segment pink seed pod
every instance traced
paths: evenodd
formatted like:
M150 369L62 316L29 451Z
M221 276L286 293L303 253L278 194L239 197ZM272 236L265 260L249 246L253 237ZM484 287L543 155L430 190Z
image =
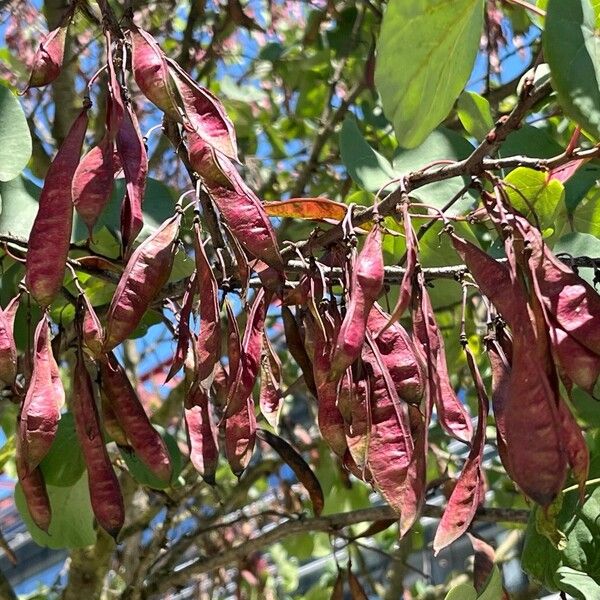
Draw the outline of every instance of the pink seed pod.
M36 328L34 340L33 372L23 404L20 419L19 432L22 460L27 472L36 468L49 451L56 434L60 417L60 406L64 401L64 392L53 376L53 372L55 364L50 345L49 336L49 324L45 314Z
M201 138L209 145L217 150L230 159L237 160L237 145L234 127L221 102L207 89L199 85L173 60L166 58L171 74L179 95L185 117L184 122L187 129L192 131Z
M343 419L347 448L353 461L361 472L361 478L365 479L362 473L367 470L367 458L371 425L370 400L371 396L370 387L370 378L365 376L355 381L350 367L342 377L338 385L337 407Z
M184 415L190 450L190 459L194 467L206 482L211 485L215 485L215 475L218 463L219 453L217 438L217 430L211 418L209 407L209 398L202 386L197 385L188 392L185 401Z
M38 210L29 238L26 262L26 285L30 293L42 308L49 306L62 287L70 244L73 215L71 185L79 160L88 122L88 111L91 104L87 100L83 109L75 121L49 168L40 197Z
M47 533L51 522L52 513L49 499L41 469L38 467L32 470L28 468L22 454L22 449L19 435L15 436L16 449L15 462L18 478L20 483L30 516L36 525L42 530Z
M429 375L430 383L430 391L435 404L439 423L447 434L465 443L470 444L473 433L473 429L468 412L457 396L451 384L446 361L444 342L436 321L432 305L426 289L422 289L422 300L425 323L431 356L431 366Z
M148 172L148 160L147 153L137 119L129 104L125 112L116 137L117 154L122 166L126 184L126 195L123 201L121 216L121 231L122 241L126 256L128 256L132 245L143 226L143 217L142 208Z
M253 453L256 439L256 432L257 426L256 422L254 402L250 394L244 403L238 411L225 419L225 449L228 462L233 473L239 478L248 465Z
M222 217L232 234L249 254L258 258L278 271L283 271L283 264L274 230L261 202L251 189L247 186L231 161L225 156L208 146L201 138L190 136L196 149L196 155L203 157L199 162L192 162L192 166L202 178L210 198L216 205Z
M398 397L390 375L374 342L369 336L362 353L363 365L367 370L370 381L370 393L368 400L370 407L370 429L367 454L367 462L376 487L394 510L401 515L403 495L398 493L407 473L414 449L413 440L411 436L407 405Z
M176 251L176 243L181 220L180 212L167 220L133 252L122 275L108 310L104 351L112 349L130 336L140 322L149 305L169 279Z
M20 294L12 299L4 310L0 309L0 380L8 385L13 385L17 374L17 351L14 339L14 321L19 304Z
M94 226L107 204L111 194L114 180L113 144L106 136L100 143L89 151L82 159L75 172L72 184L72 195L75 208L87 227L90 240L92 237Z
M373 337L383 361L389 372L399 397L408 403L420 404L424 394L426 374L423 362L418 358L414 344L407 332L399 322L392 322L388 328L384 329L385 325L390 322L390 316L383 310L379 304L375 303L369 314L367 329Z
M384 279L384 265L382 249L382 230L378 223L368 234L363 247L357 258L353 269L348 308L337 337L329 376L331 380L339 379L343 373L360 355L364 342L369 314L374 303L382 291Z
M132 64L135 81L144 95L170 118L182 123L182 118L178 104L178 93L169 71L165 56L155 40L150 34L130 23L130 34L132 46Z
M83 343L87 349L94 358L99 358L102 353L103 349L104 331L99 319L93 307L85 294L82 294L83 311L82 334L82 339Z
M28 84L23 93L34 87L42 87L51 83L59 76L63 65L66 37L72 14L70 10L69 13L58 28L51 31L43 37L33 59L33 65Z
M190 342L192 336L189 322L192 310L194 297L197 285L196 276L196 272L192 274L189 280L183 297L181 309L179 313L179 320L177 330L177 345L171 366L166 379L165 383L169 381L183 366L187 356Z
M196 270L200 284L199 310L200 316L200 330L196 341L197 375L198 382L204 381L212 375L220 356L221 344L221 336L220 315L218 299L218 284L206 254L200 234L200 227L198 221L194 225L194 243Z
M489 403L483 382L474 358L469 348L465 346L467 361L474 380L478 399L479 414L477 427L472 446L462 471L453 490L436 532L433 545L435 555L461 536L467 529L473 520L478 506L484 501L482 464L485 441L485 432Z
M257 292L251 307L242 342L242 350L238 369L228 393L227 405L225 411L226 418L243 410L250 396L259 372L262 347L264 325L268 303L264 289L260 288Z
M259 402L260 409L263 416L273 429L278 430L278 426L279 416L282 408L283 398L281 387L281 377L282 365L280 360L269 340L266 331L263 331L263 353L261 358L260 371L260 379Z
M106 395L102 389L100 389L102 423L106 432L119 447L131 449L131 445L128 440L125 432L119 423L108 399Z
M76 433L83 452L84 459L87 469L88 483L92 508L96 518L101 527L116 539L123 525L125 517L124 503L118 480L115 474L108 455L101 432L100 421L91 379L84 362L83 353L80 346L78 351L73 380L73 394L71 407L74 415Z
M161 437L152 425L131 384L126 374L111 351L100 364L100 371L102 388L117 419L127 438L138 457L156 477L166 482L171 481L172 469L169 453Z

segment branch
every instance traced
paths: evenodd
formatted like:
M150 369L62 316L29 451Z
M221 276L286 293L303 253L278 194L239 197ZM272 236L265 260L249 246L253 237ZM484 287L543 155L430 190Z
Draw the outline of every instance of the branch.
M212 571L237 562L241 559L294 534L313 532L328 532L334 534L342 528L355 524L397 518L397 515L390 506L377 506L375 507L313 518L300 518L296 520L289 520L258 536L215 556L199 558L176 572L160 573L148 581L145 587L145 596L161 593L172 587L189 582L192 576ZM509 522L523 524L527 522L529 515L529 510L493 508L479 508L474 519L484 522ZM425 505L421 516L433 518L440 518L443 512L442 506Z

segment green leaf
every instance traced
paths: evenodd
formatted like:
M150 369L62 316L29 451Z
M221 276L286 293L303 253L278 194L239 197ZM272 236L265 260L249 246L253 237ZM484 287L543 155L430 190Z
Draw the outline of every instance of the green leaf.
M94 518L89 494L87 474L84 474L74 485L66 487L47 485L47 489L52 511L52 520L47 534L38 528L33 522L29 514L21 486L17 484L15 488L15 504L33 539L38 545L55 549L68 548L78 548L93 545L96 541L96 533L94 529Z
M63 487L69 487L75 484L81 477L85 470L85 464L75 429L73 416L70 412L61 415L56 436L49 452L41 463L41 468L47 485Z
M590 234L576 232L567 234L560 238L553 247L554 254L566 253L573 257L584 256L595 258L600 256L600 239ZM580 268L578 271L581 277L593 286L594 271L593 268Z
M477 600L477 593L474 587L470 584L464 583L465 584L460 584L452 588L445 596L445 600Z
M363 189L372 192L376 192L384 185L397 176L388 160L371 147L361 134L354 118L347 116L342 125L339 138L341 157L352 179Z
M474 92L468 91L464 91L458 99L457 108L458 116L463 126L468 133L479 141L483 140L491 129L494 127L494 123L491 112L490 105L487 99Z
M525 124L519 129L510 133L499 149L499 156L504 157L519 155L531 156L543 158L549 158L557 155L563 152L563 149L557 141L544 130L539 127Z
M522 213L534 224L539 223L541 230L561 231L566 219L566 208L564 202L564 185L556 179L549 179L546 173L523 167L519 167L510 172L505 180L508 185L506 189L511 205Z
M571 568L564 566L558 569L555 576L556 587L560 590L568 593L574 598L581 600L588 600L592 598L600 598L600 587L597 582L586 574Z
M0 449L0 471L3 469L5 464L14 456L15 450L15 438L12 434L5 442Z
M32 148L31 136L24 112L16 96L0 82L0 181L6 182L17 177L26 166L31 156Z
M119 448L122 456L132 476L137 481L141 484L156 489L165 489L177 482L180 473L182 468L182 458L178 447L177 442L173 436L165 431L161 426L153 425L159 432L165 443L170 456L173 472L171 482L167 483L157 478L140 460L133 452L123 448Z
M399 144L407 149L420 145L449 113L468 80L478 51L483 19L483 2L479 0L403 0L389 3L383 18L378 46L375 81L381 96L385 113L393 124Z
M573 225L577 232L590 234L600 238L600 188L594 187L586 194L584 198L577 206L572 218Z
M41 189L26 178L20 175L9 181L0 183L0 196L2 209L0 213L0 234L8 235L27 240L38 209L38 200Z
M474 148L468 141L456 132L444 128L440 128L430 134L424 142L416 148L408 150L399 150L393 160L393 168L397 176L404 175L422 168L435 161L446 160L454 161L463 159L470 155ZM437 208L442 208L468 182L466 178L457 177L429 184L411 192L411 196ZM446 214L453 216L463 213L473 205L473 199L468 193L461 197ZM438 167L431 167L431 172L442 166Z
M478 597L478 600L499 600L502 596L503 590L501 573L497 565L493 565L492 570L484 588Z
M548 0L543 39L544 56L550 66L553 84L558 96L559 101L566 114L581 125L585 130L596 138L600 138L600 40L598 34L598 17L589 0Z
M523 569L532 577L550 589L557 590L555 575L559 566L565 566L587 574L598 582L600 578L600 525L597 518L600 513L600 487L596 487L587 497L582 506L578 506L578 490L570 490L564 494L562 507L556 518L556 525L567 537L566 547L560 551L543 535L538 532L536 526L536 512L540 509L534 508L529 518L521 560Z

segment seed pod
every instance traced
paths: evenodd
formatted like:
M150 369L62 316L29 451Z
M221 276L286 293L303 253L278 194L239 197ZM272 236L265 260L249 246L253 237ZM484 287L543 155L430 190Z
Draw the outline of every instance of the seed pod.
M202 386L198 385L190 390L185 400L184 415L190 451L190 460L195 468L205 481L211 485L215 485L215 475L218 463L219 453L216 428L211 420L208 397Z
M196 271L190 278L183 297L182 303L182 307L179 314L179 319L177 331L177 345L171 366L166 379L165 383L169 381L183 366L187 355L191 336L189 321L192 310L194 295L197 287L196 278Z
M238 369L229 391L227 404L224 417L228 418L232 415L241 411L246 404L248 397L250 397L259 371L263 337L262 333L268 304L263 287L257 291L251 307L242 342L242 350Z
M174 82L180 97L185 117L185 125L187 129L192 131L201 138L209 145L222 153L230 159L237 160L237 145L234 126L228 117L222 103L207 89L199 85L173 60L166 58Z
M268 443L279 455L292 470L298 480L308 492L313 508L314 516L319 516L323 510L324 504L324 498L322 489L319 481L309 466L298 452L284 439L264 429L257 429L257 436L262 440Z
M489 403L483 382L473 356L469 348L465 345L466 358L474 381L478 399L479 414L476 432L473 441L472 447L451 495L436 532L433 545L435 556L442 549L448 546L465 532L473 520L478 506L484 500L482 483L483 479L482 466L483 454L485 443L485 432Z
M382 290L384 278L384 266L382 250L382 231L380 226L376 225L367 236L364 246L357 258L353 269L348 308L337 337L331 366L330 379L335 380L339 379L343 373L360 355L364 342L368 317L372 307Z
M338 391L338 381L329 381L328 377L330 372L332 343L326 336L324 331L318 326L315 320L309 312L305 319L307 337L311 338L315 344L311 352L312 356L314 380L317 388L318 408L318 425L323 439L338 456L343 459L348 451L344 420L337 405Z
M83 306L82 339L83 343L94 358L99 358L102 353L104 335L104 331L97 315L92 305L87 297L84 293L82 296Z
M255 444L257 427L256 422L254 402L252 396L249 395L239 410L225 419L225 447L227 460L233 473L239 478L247 466L252 456Z
M148 171L148 157L137 119L135 114L128 104L116 138L117 152L121 162L126 184L126 194L122 204L121 217L121 231L122 241L126 257L129 253L132 245L143 226L143 217L142 208Z
M511 474L514 480L528 496L544 507L549 505L561 490L566 476L566 458L560 434L559 418L555 395L549 383L543 366L532 351L532 344L525 338L516 335L513 342L513 359L509 387L510 391L505 407L506 444Z
M135 81L144 95L170 118L182 123L182 117L177 103L178 95L174 82L170 74L164 54L154 39L150 34L130 23L130 33L132 45L132 65Z
M436 321L432 305L426 290L422 289L424 313L429 343L429 350L432 354L432 367L430 371L430 389L436 408L438 419L440 424L447 434L465 443L470 444L473 433L472 424L466 409L457 396L451 384L446 361L444 343Z
M207 191L233 235L248 253L262 260L270 266L279 271L283 271L283 264L274 230L261 202L243 180L231 161L217 151L207 146L202 153L203 160L199 163L193 163L193 167L202 177ZM204 142L200 140L195 142L199 147Z
M282 315L287 348L300 368L306 385L315 398L317 397L317 392L312 369L312 365L305 348L299 328L293 313L288 307L282 305Z
M330 600L344 600L344 572L338 568L338 572L333 588L330 598Z
M228 243L231 249L236 262L235 268L235 272L240 283L241 293L242 297L246 298L250 277L250 269L247 257L238 240L233 235L227 225L223 222L223 230Z
M382 360L389 372L398 395L402 400L419 405L424 395L426 373L424 364L418 359L413 341L400 323L390 321L390 316L383 310L379 304L375 303L369 314L367 329L374 337L374 341L381 355ZM390 323L389 327L383 330L386 323Z
M508 396L510 392L510 377L511 369L509 360L497 339L489 339L486 343L492 374L492 404L496 428L496 437L498 453L502 463L508 474L512 478L512 468L509 463L506 439L506 432L505 413Z
M108 399L104 391L100 388L101 407L102 417L102 423L106 432L119 447L131 449L131 446L125 432L119 423Z
M106 334L104 345L105 352L110 350L129 337L138 325L151 302L166 283L170 275L176 251L176 242L182 215L178 213L167 220L133 252L122 275L108 310Z
M48 357L49 363L51 384L54 392L54 397L59 413L65 404L65 393L60 374L60 370L52 351L52 348L48 337Z
M49 339L49 327L47 318L44 314L35 331L34 342L33 372L23 404L20 420L19 431L22 458L26 471L31 471L39 464L49 451L57 431L60 414L60 404L64 399L64 390L61 396L57 394L58 387L52 377L52 365L53 359Z
M114 178L113 149L113 143L105 136L100 143L89 151L82 159L75 172L72 184L72 195L75 208L87 227L89 236L91 239L95 224L108 203L112 190Z
M27 466L22 454L21 442L19 436L15 436L16 449L15 462L17 473L30 516L36 525L42 530L47 533L51 522L52 511L42 472L39 466L31 470Z
M111 351L100 364L101 384L110 406L132 447L139 458L156 477L166 482L171 481L172 469L169 453L161 437L152 425L131 384L126 374Z
M71 10L58 28L51 31L43 37L33 59L32 69L27 87L23 93L34 87L42 87L51 83L59 76L63 65L66 37L72 14Z
M600 397L600 355L595 354L557 325L552 330L551 338L558 363L557 367L565 386L569 392L573 382L599 401Z
M11 387L14 383L17 373L17 351L14 339L14 321L19 304L20 295L12 299L4 310L0 309L0 380Z
M406 269L401 283L398 301L387 322L379 332L377 332L376 338L393 324L400 319L408 307L411 299L413 280L418 260L418 241L416 236L412 227L408 202L402 204L402 212L406 244Z
M348 577L351 596L352 600L368 600L368 597L360 581L354 574L351 570L350 564L348 567Z
M88 483L93 512L101 527L116 539L124 523L125 513L123 500L118 480L112 467L102 436L99 417L93 390L92 382L84 362L83 353L80 346L78 351L74 374L72 408L74 416L76 431L83 454L88 473Z
M200 314L200 330L196 342L197 378L200 382L208 378L212 375L220 356L221 346L221 336L220 315L218 297L218 284L206 254L200 235L199 223L195 222L194 227L194 242L196 269L200 286L199 310Z
M372 425L371 404L371 388L372 378L363 372L361 378L355 381L350 367L342 377L339 383L337 402L337 407L343 418L347 447L353 460L362 472L368 471L367 460Z
M29 239L26 263L26 286L31 294L42 308L49 306L62 287L70 243L73 217L73 208L71 192L71 183L78 165L88 120L87 112L91 104L87 101L71 128L48 170L40 197L38 211L33 224Z
M227 300L225 301L228 329L228 337L227 341L228 355L228 373L226 385L228 392L232 387L237 376L242 350L242 345L240 333L236 318L230 304Z
M371 420L367 456L367 463L377 488L392 508L401 514L403 509L402 494L398 495L399 487L404 480L414 449L406 404L401 402L397 395L390 375L374 342L369 336L362 353L363 364L368 370L370 381L370 394L368 398Z
M282 367L280 359L271 344L265 331L263 331L263 352L261 358L260 375L259 405L262 414L268 423L277 431L278 429L279 416L282 408L283 397L281 389L281 373Z

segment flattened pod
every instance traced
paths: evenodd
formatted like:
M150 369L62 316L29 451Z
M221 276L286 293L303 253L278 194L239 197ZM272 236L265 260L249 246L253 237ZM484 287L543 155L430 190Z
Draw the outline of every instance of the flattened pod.
M132 46L132 64L135 81L145 96L172 119L181 122L182 117L177 104L177 92L166 62L164 54L152 36L145 31L131 24L130 31Z
M49 327L47 318L44 314L36 329L34 343L33 372L23 404L20 418L19 433L23 463L27 470L31 471L39 464L49 451L56 434L60 417L60 405L64 398L64 392L60 395L58 387L52 377L53 361L49 339Z
M479 412L477 427L471 450L446 506L435 535L433 546L435 555L441 550L460 537L466 531L475 515L478 506L484 499L482 495L482 462L485 443L485 428L489 407L489 403L484 385L474 359L467 345L465 349L468 363L474 380L478 398Z
M14 325L14 321L18 307L20 295L11 300L6 309L0 309L0 380L9 385L13 385L17 372L17 351L13 335Z
M90 352L94 358L98 358L102 353L104 335L104 331L97 315L87 296L83 295L83 308L84 306L82 329L82 339L85 346Z
M180 97L187 122L186 127L192 130L209 144L229 158L235 160L237 159L237 145L234 126L228 117L222 104L209 90L199 85L173 60L165 58L173 74L173 79Z
M32 69L27 87L24 92L33 87L41 87L49 84L55 80L60 74L63 65L66 36L70 20L70 14L65 23L50 32L44 36L34 57Z
M555 394L550 386L544 369L536 358L529 343L519 335L513 339L513 359L509 386L510 390L505 407L506 443L509 463L511 467L511 476L525 494L542 506L548 506L562 489L566 475L566 457L561 440L559 418Z
M220 357L221 339L220 315L218 299L218 284L205 252L200 235L199 223L194 223L194 242L196 269L200 286L199 310L200 314L200 330L196 341L197 375L198 381L202 381L211 376Z
M98 411L96 405L91 378L84 363L83 354L80 347L78 352L74 375L72 407L75 423L75 427L87 468L88 484L93 512L100 526L115 539L123 526L125 516L124 505L120 487L109 458L102 435Z
M407 473L414 449L406 404L401 402L397 395L389 374L373 341L369 339L362 353L364 366L369 370L370 384L370 395L368 399L370 406L371 423L367 456L367 463L376 486L392 508L401 514L403 509L403 495L398 493Z
M383 310L379 304L375 303L369 314L367 326L368 330L373 336L377 335L374 340L383 361L389 372L397 393L401 399L414 404L419 404L423 398L425 386L425 369L424 365L417 355L413 341L399 322L392 322L386 330L381 330L390 320L390 316Z
M382 290L384 278L384 265L382 249L382 233L380 225L376 225L369 233L353 268L349 302L346 313L338 334L334 350L329 378L332 380L339 379L345 370L354 363L360 355L365 339L368 318L372 307Z
M62 287L70 244L73 215L73 207L71 191L71 185L79 160L88 122L88 110L91 105L88 101L74 123L49 168L40 197L38 211L29 237L26 261L26 286L39 305L44 308L50 305Z
M225 419L225 444L226 456L232 471L239 478L251 459L255 444L257 427L256 422L254 403L251 394L246 400L243 406L235 413Z
M151 471L155 476L164 481L170 481L172 473L172 468L168 451L161 437L151 423L132 386L126 374L111 351L100 364L100 369L102 388L108 400L109 404L134 451L139 458Z
M286 342L289 352L296 361L303 375L308 390L312 393L316 399L317 393L311 362L306 350L295 316L287 306L282 305L282 313Z
M123 202L121 214L121 234L126 257L129 253L130 248L143 226L143 217L142 208L148 172L148 157L137 119L130 105L128 105L116 137L116 147L123 169L126 185L126 194Z
M281 371L282 367L280 359L271 344L265 331L263 337L263 346L264 350L261 358L260 375L259 405L262 414L269 424L277 431L278 429L279 416L281 411L283 398L281 388Z
M184 415L190 450L190 459L194 467L206 482L211 485L215 485L215 475L218 463L219 453L217 438L217 431L211 419L209 407L209 400L206 391L198 384L189 393L185 401Z
M105 136L99 144L93 148L83 157L76 170L72 184L72 195L75 208L87 227L89 236L91 239L95 224L106 206L110 197L114 180L113 143Z
M238 369L229 391L225 415L227 417L239 412L246 403L247 398L251 395L259 371L263 337L262 335L268 302L263 288L259 288L252 304L242 342L242 351Z
M166 221L133 252L122 275L108 310L104 351L110 350L129 337L138 325L153 299L167 282L171 272L176 250L176 242L182 215L178 213Z

